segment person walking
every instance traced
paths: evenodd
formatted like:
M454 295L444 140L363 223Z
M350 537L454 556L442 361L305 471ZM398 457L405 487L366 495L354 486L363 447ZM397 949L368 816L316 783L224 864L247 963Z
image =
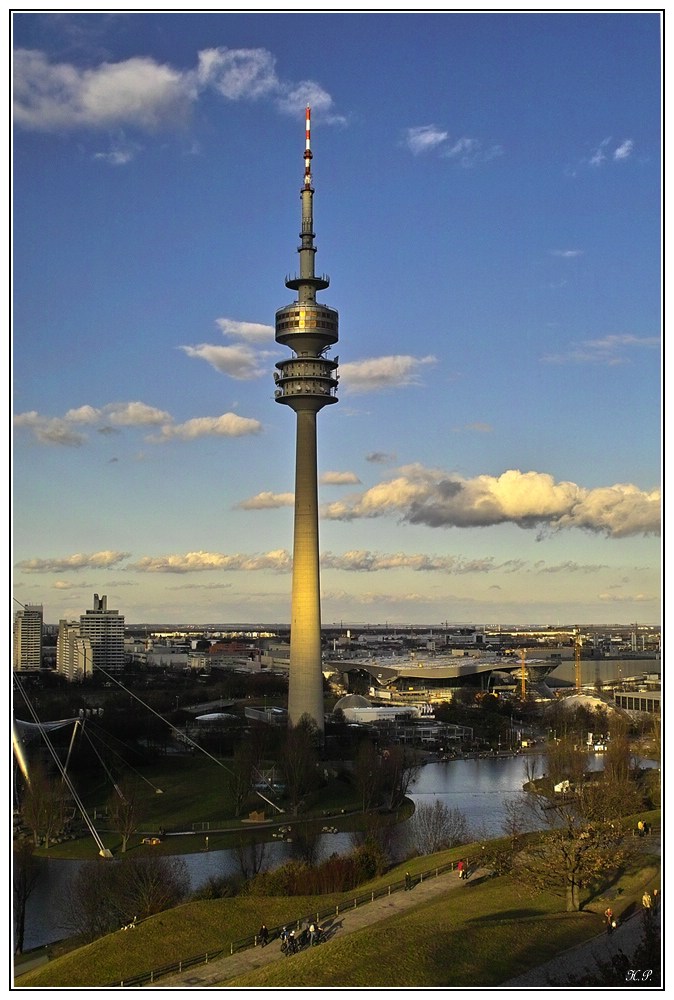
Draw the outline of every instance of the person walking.
M610 906L605 910L604 917L605 917L607 934L610 936L612 933L616 925L611 907Z
M465 876L464 877L465 868L463 860L460 860L457 865L459 879L463 879Z
M269 937L269 933L267 928L265 924L263 923L260 928L258 935L261 947L265 947L267 945Z
M410 872L406 872L405 877L405 889L406 891L411 890L412 886L412 880Z

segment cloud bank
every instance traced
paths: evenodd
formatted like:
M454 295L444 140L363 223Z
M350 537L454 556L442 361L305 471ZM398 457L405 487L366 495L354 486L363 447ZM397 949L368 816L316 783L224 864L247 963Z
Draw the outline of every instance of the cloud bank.
M184 573L214 570L227 571L246 571L269 570L280 572L289 572L292 562L290 554L285 550L274 550L263 554L255 555L234 554L229 555L199 551L158 557L144 557L134 564L130 564L127 568L146 573Z
M84 569L105 569L114 567L130 557L131 553L115 551L102 551L97 553L87 554L78 553L63 558L37 559L28 560L17 563L17 568L29 573L35 572L40 573L46 572L59 573Z
M508 470L498 477L482 475L470 479L417 465L403 468L395 478L385 481L347 500L326 504L323 509L324 518L343 521L394 515L404 522L432 527L479 527L510 523L525 529L535 528L553 530L578 528L616 538L638 535L657 535L660 529L660 491L645 492L630 483L592 489L586 489L572 482L557 482L549 474L531 471Z
M88 437L77 428L104 424L96 427L97 433L107 435L115 432L118 427L160 427L159 433L148 435L145 440L154 443L162 443L172 439L191 440L207 436L223 436L234 437L260 433L263 428L261 422L252 418L245 418L233 413L226 413L216 417L197 417L180 424L175 424L171 415L167 412L139 401L122 403L112 403L100 408L87 404L67 411L63 417L45 417L34 410L16 415L14 419L15 427L29 429L40 444L78 447L86 443Z

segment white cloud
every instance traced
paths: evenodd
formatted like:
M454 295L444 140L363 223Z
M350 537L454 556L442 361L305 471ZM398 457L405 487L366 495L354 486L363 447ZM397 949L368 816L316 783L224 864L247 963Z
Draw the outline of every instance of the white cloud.
M617 538L638 535L658 534L660 525L660 494L659 490L643 491L629 483L588 490L572 482L556 482L550 474L509 470L498 477L483 475L468 479L449 473L416 465L401 469L399 475L346 500L324 505L323 516L329 519L344 520L395 515L405 522L433 527L476 527L509 523L522 527L555 530L579 528Z
M485 573L501 570L508 572L524 567L524 563L518 560L516 568L509 563L496 564L492 557L476 560L468 560L459 556L442 556L414 553L381 553L368 550L352 550L339 555L328 552L321 557L322 568L352 572L373 572L397 570L407 570L415 572L435 572L460 575L472 573Z
M275 59L271 53L264 49L231 49L220 47L200 51L198 57L197 78L201 87L212 87L228 100L257 99L278 90L279 82L275 69Z
M147 440L153 443L161 443L169 440L178 439L186 441L208 436L216 436L235 437L261 433L262 425L258 420L251 418L245 418L230 412L217 417L200 417L191 419L181 424L168 424L162 427L160 435L149 436Z
M87 404L67 411L63 419L74 423L95 424L105 419L118 426L140 426L164 423L172 418L167 412L139 401L109 403L100 409Z
M361 481L355 473L348 471L327 471L320 476L320 483L326 485L355 485L360 483Z
M438 128L434 125L425 125L408 128L405 133L405 142L412 153L416 155L433 149L446 142L449 136L448 132Z
M598 145L589 158L589 165L595 167L600 167L607 162L609 155L614 162L620 162L630 157L634 148L634 143L632 139L625 139L619 145L614 148L612 153L608 150L612 142L612 137L607 137Z
M266 342L273 341L275 336L275 328L270 325L235 320L223 317L216 320L216 324L224 335L252 342Z
M100 151L93 154L93 160L106 163L110 166L124 166L133 160L138 152L141 148L137 143L133 143L129 141L121 134L110 143L110 148L107 152Z
M267 491L258 494L235 505L238 509L255 510L275 509L285 507L289 507L294 505L294 493L275 493Z
M504 154L503 146L497 145L485 147L481 141L473 138L463 137L454 142L450 147L443 147L441 155L447 158L454 159L464 167L471 167L478 163L486 162Z
M118 403L109 404L104 408L103 413L111 423L120 426L136 426L157 425L171 420L170 414L139 401L134 402Z
M279 112L300 116L309 102L313 112L329 123L343 123L345 119L332 113L333 98L314 80L289 81L278 78L274 54L263 48L231 49L219 47L199 51L195 68L186 70L159 63L149 57L138 56L115 63L105 62L93 67L80 67L64 62L52 62L42 51L21 49L14 53L14 122L22 128L40 131L64 131L76 129L112 130L127 127L150 132L182 126L187 122L201 93L207 90L214 91L227 101L271 100ZM129 142L115 143L109 152L96 152L95 158L117 166L128 163L138 148Z
M280 84L279 93L275 100L275 104L280 111L286 114L299 116L303 114L307 105L311 107L311 114L314 121L318 119L329 124L343 125L347 122L344 116L335 114L332 110L333 104L333 99L320 85L313 81L303 81L297 84Z
M504 153L503 147L499 145L486 146L478 139L464 136L449 142L450 137L448 132L432 124L408 128L405 133L404 143L415 156L437 149L442 157L448 158L456 161L465 167L470 167L479 162L486 162Z
M207 361L216 370L238 380L248 380L256 378L266 373L266 368L262 367L263 354L245 344L237 344L229 346L206 344L201 344L194 346L181 345L181 349L190 357Z
M554 250L550 251L551 255L569 259L582 255L584 251L577 249L569 249L565 250Z
M344 363L340 367L340 388L347 394L354 394L390 388L400 388L420 383L420 369L424 366L437 363L437 359L433 356L418 358L407 355L393 355L366 359L361 361Z
M618 161L626 159L632 154L635 145L631 139L626 139L614 150L613 158Z
M278 572L288 572L291 567L291 555L285 550L273 550L266 553L252 556L241 554L228 555L201 551L155 557L145 557L127 567L140 572L155 573L184 573L208 571L245 571L272 570Z
M31 411L16 415L14 421L15 427L24 427L30 429L37 441L43 444L75 447L79 447L87 441L85 435L73 430L66 420L58 418L48 418L42 416L35 411Z
M590 165L597 167L602 165L606 159L606 149L611 140L610 136L602 141L592 154L589 160Z
M14 116L16 124L28 129L47 131L77 128L109 129L127 124L151 131L167 125L173 126L185 121L195 96L193 83L189 75L157 63L150 58L136 57L115 64L105 63L93 68L81 68L65 63L50 63L43 52L20 49L14 55Z
M46 572L59 573L93 568L101 569L114 567L129 557L131 553L107 550L89 554L78 553L62 558L37 559L27 560L17 563L15 567L25 572Z
M600 602L613 603L657 603L659 599L657 595L653 594L645 594L641 593L625 595L618 595L614 593L598 593L597 598Z
M569 348L566 352L546 355L541 358L544 363L557 364L575 363L580 364L601 364L609 366L621 365L628 361L628 352L632 349L659 347L660 341L658 337L637 337L631 334L609 334L604 337L581 342Z
M76 423L93 424L99 422L102 418L103 414L102 410L87 404L74 409L71 409L66 412L64 419Z
M67 411L63 418L44 417L35 411L19 414L14 419L15 426L29 428L39 443L78 447L87 442L86 436L77 430L73 429L72 425L93 425L105 420L118 426L139 426L156 425L171 421L171 416L166 412L138 401L108 404L100 409L87 404ZM98 433L105 434L115 433L113 427L98 427Z

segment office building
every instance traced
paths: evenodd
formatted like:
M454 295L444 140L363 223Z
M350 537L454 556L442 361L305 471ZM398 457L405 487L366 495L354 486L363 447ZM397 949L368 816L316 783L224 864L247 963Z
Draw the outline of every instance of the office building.
M40 670L42 665L43 606L27 604L15 613L13 627L13 669L17 671Z
M94 594L94 606L80 617L80 637L89 641L93 658L94 669L100 669L114 674L122 672L125 663L124 646L124 616L119 614L119 610L108 610L107 605L107 597Z

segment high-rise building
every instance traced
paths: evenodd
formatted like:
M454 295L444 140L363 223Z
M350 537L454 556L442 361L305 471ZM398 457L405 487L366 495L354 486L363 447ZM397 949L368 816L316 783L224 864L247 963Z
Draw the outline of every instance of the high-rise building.
M91 677L94 669L94 657L90 639L81 635L80 623L75 621L60 620L57 644L56 671L68 681L83 681Z
M119 614L119 610L107 610L107 597L94 594L94 608L80 616L80 636L90 642L94 668L99 668L110 673L121 673L124 667L124 616Z
M338 311L316 302L316 293L329 287L327 275L316 276L314 269L313 194L311 167L310 110L307 106L304 160L304 182L300 192L301 203L300 262L299 275L285 280L286 287L297 292L297 300L275 312L275 340L292 350L292 358L275 363L276 401L290 406L297 415L293 560L288 711L290 725L296 725L303 715L308 715L322 732L324 725L320 597L316 421L317 412L326 405L337 402L336 391L338 358L328 359L325 354L338 340Z
M13 669L17 671L40 670L42 663L43 611L43 606L27 604L15 613L13 625Z

